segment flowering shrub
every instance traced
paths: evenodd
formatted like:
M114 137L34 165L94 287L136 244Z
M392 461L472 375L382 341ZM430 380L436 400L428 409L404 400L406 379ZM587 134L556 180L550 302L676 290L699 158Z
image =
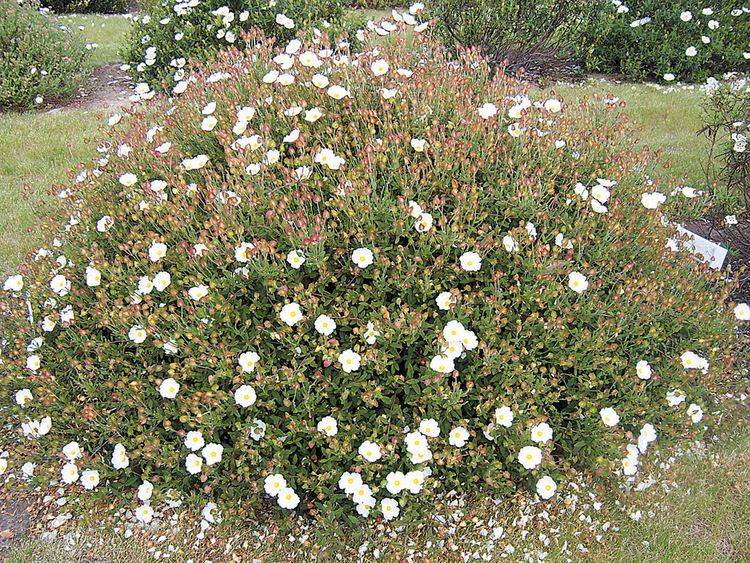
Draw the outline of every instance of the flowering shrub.
M222 48L233 46L243 48L242 33L252 28L260 28L270 37L276 37L279 42L285 42L295 37L299 30L315 29L313 34L337 36L345 29L354 29L342 21L345 4L342 0L286 0L279 2L256 0L251 2L211 0L162 0L151 5L145 15L135 17L124 56L131 66L134 79L157 86L164 80L171 86L185 77L188 62L192 59L204 62Z
M60 29L52 23L44 10L40 11L37 4L29 3L20 4L14 0L0 0L0 47L3 53L0 59L0 109L15 108L32 108L48 98L64 98L70 96L88 75L90 68L83 38L77 33Z
M750 81L745 77L734 76L722 82L715 79L710 80L706 90L706 97L703 105L705 126L703 130L711 144L711 167L716 171L720 181L735 197L728 200L740 202L738 208L716 209L727 225L737 224L737 214L747 211L750 200L750 151L748 147L748 137L750 137Z
M561 74L570 71L574 49L574 30L584 6L588 4L588 0L541 0L533 2L522 0L480 0L473 2L458 0L435 0L428 3L430 14L437 20L436 34L448 46L458 45L478 48L483 55L497 65L502 65L507 72L516 72L522 69L528 73L539 75Z
M724 0L708 4L687 0L596 0L586 12L579 33L579 56L588 70L600 72L615 72L634 80L648 79L694 81L702 81L712 74L750 69L750 7L734 0Z
M246 51L228 51L175 88L175 97L109 123L113 128L94 170L80 171L73 186L61 189L68 224L2 286L3 333L7 336L0 379L6 412L41 480L57 479L71 488L135 491L143 503L136 516L146 522L153 516L152 505L178 494L256 502L269 497L284 509L316 507L394 518L448 490L504 492L525 485L547 500L575 467L632 474L652 441L680 434L703 418L702 406L727 367L732 324L723 304L727 291L690 256L666 247L671 233L661 222L658 187L642 176L645 157L628 151L624 126L610 113L557 99L532 100L524 85L497 72L473 53L452 58L420 34L427 27L408 13L379 29L412 26L414 47L357 53L294 40L277 48L257 34L246 36Z

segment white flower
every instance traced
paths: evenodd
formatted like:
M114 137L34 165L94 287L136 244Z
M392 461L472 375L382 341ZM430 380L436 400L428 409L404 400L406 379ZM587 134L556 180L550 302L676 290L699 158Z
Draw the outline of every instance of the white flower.
M80 481L85 490L92 490L97 487L100 481L100 477L97 470L86 470L81 473Z
M680 19L684 22L688 22L692 20L693 16L691 12L689 11L683 11L680 15Z
M424 485L425 479L425 474L421 471L415 470L409 472L404 476L405 482L405 489L414 494L418 494L422 489Z
M562 103L557 99L552 98L545 101L543 105L545 110L551 113L557 113L561 111L562 107Z
M411 145L413 149L417 152L422 152L425 150L427 141L424 139L413 138L410 142Z
M397 495L401 493L406 487L406 483L405 476L401 471L389 473L386 478L386 488L390 494Z
M115 445L113 453L111 459L111 463L115 470L126 469L129 465L129 459L125 447L120 443Z
M455 367L453 359L446 356L441 355L437 355L432 358L430 362L430 368L434 371L441 373L450 373L454 371Z
M538 443L545 443L549 441L553 438L553 429L545 422L543 422L537 425L536 425L531 428L531 438L533 442Z
M153 508L147 504L142 504L135 510L135 514L136 520L145 524L149 523L153 520L154 512Z
M66 484L71 484L77 481L79 477L79 472L77 466L73 463L69 462L64 465L61 470L61 477L62 481Z
M381 459L382 455L381 449L379 445L375 443L368 440L364 442L359 446L358 451L359 455L363 457L367 462L373 463Z
M709 365L708 361L691 351L685 351L681 356L682 365L686 369L700 369L705 371L708 369Z
M97 269L89 265L86 269L86 280L87 286L92 287L99 286L101 283L101 272Z
M82 457L82 452L78 442L72 441L67 444L63 447L62 452L65 457L68 461L72 462Z
M407 433L404 439L404 443L406 444L408 453L412 453L424 452L429 449L426 437L422 433L417 431L418 432L411 432Z
M378 59L372 63L371 68L372 73L377 77L385 75L389 71L389 66L387 62L382 59Z
M180 385L174 378L168 378L163 380L159 387L159 392L162 397L168 399L174 399L179 391Z
M252 439L256 441L260 441L264 437L267 427L265 423L259 419L255 419L252 421L252 425L250 429L250 435Z
M489 119L497 114L498 110L495 104L487 102L480 106L477 111L479 115L484 119Z
M195 475L201 472L203 463L202 459L197 455L191 452L186 458L185 463L186 469L190 475Z
M614 409L610 407L600 409L600 416L602 421L605 425L609 427L613 427L617 425L621 419Z
M328 88L327 93L330 97L336 100L340 100L350 95L349 91L345 88L338 85L333 85Z
M317 431L325 434L330 437L334 436L338 433L337 420L331 416L326 416L318 422L317 427Z
M542 460L542 451L538 448L534 446L525 446L518 452L518 460L521 465L528 470L533 470L541 464Z
M206 296L209 292L209 288L205 285L198 285L200 286L191 287L188 292L189 296L195 301L199 301Z
M238 363L244 372L250 373L254 371L258 361L260 359L257 353L250 351L241 354L238 359Z
M18 292L22 290L24 286L23 278L20 274L16 274L9 277L5 280L3 287L3 291L13 291Z
M420 422L419 428L419 432L426 436L431 437L438 437L440 433L440 429L438 424L435 419L425 419Z
M194 452L200 450L205 445L205 441L203 437L201 432L197 431L189 431L186 435L184 443L185 447Z
M207 465L213 465L220 462L222 458L223 450L224 449L222 445L215 443L209 443L202 449L201 453L206 462Z
M314 157L314 162L321 164L332 170L338 170L345 164L345 158L338 156L330 149L325 148L320 150Z
M693 46L691 46L686 49L685 54L685 55L689 57L693 57L697 55L697 49Z
M666 196L659 192L654 191L649 193L643 193L641 197L641 202L643 206L647 209L657 209L659 205L660 205L666 202Z
M147 501L151 498L154 488L153 484L149 480L144 480L141 484L137 489L137 498L143 502Z
M242 263L246 263L249 261L248 254L249 251L254 249L253 243L243 242L235 248L235 261Z
M432 215L428 213L422 213L417 220L415 224L415 228L418 232L423 233L428 232L432 228L434 220Z
M289 326L293 326L299 322L303 319L303 314L299 304L293 302L284 305L280 312L280 318L283 322Z
M171 275L165 271L161 271L156 274L153 279L152 282L153 287L158 291L164 291L171 283Z
M133 342L137 344L144 342L147 337L147 332L142 326L137 325L130 328L128 334L128 338Z
M460 258L460 262L461 268L465 271L475 272L480 270L482 264L482 260L478 253L471 251L462 254Z
M737 320L742 321L746 321L750 320L750 306L746 303L742 303L734 306L734 314Z
M235 391L234 395L235 403L241 407L245 408L253 405L256 401L256 393L252 386L248 385L242 385Z
M217 118L213 115L209 115L202 120L201 125L201 130L208 132L213 130L218 122Z
M206 155L201 154L194 157L183 160L182 163L183 168L188 171L193 170L201 169L208 163L209 159Z
M555 495L557 489L557 485L552 478L548 476L544 476L537 481L536 488L537 493L541 499L547 500L551 498Z
M389 521L395 518L397 518L400 512L400 509L397 501L391 498L384 498L381 502L381 511L383 515L385 521Z
M666 393L666 399L669 406L673 407L677 406L686 400L686 395L681 389L675 389Z
M579 272L570 272L568 278L569 278L568 283L569 288L576 292L580 294L588 289L589 284L585 276Z
M687 413L690 418L694 424L699 423L703 418L703 412L702 408L698 405L693 402L688 408Z
M503 238L502 243L505 250L510 253L518 252L519 248L518 242L510 235L505 235Z
M496 408L494 414L495 423L504 427L509 428L511 427L514 419L514 414L509 406L503 406L502 407Z
M57 274L51 279L50 283L50 287L52 291L61 296L66 296L69 292L71 287L71 283L65 276L61 274Z
M354 250L351 258L355 265L356 265L360 268L365 268L372 264L374 255L370 249L366 248L359 248Z
M276 473L278 474L269 474L264 480L264 490L268 495L272 497L276 497L279 493L281 491L287 488L287 483L283 475Z
M14 399L17 404L23 408L27 402L33 400L33 396L31 390L27 388L19 390L14 394Z
M448 310L456 303L456 299L454 295L450 292L444 291L439 294L436 299L436 304L440 310Z
M167 252L167 245L163 243L158 242L154 242L150 247L148 252L149 258L152 262L156 262L165 257Z
M462 426L453 428L450 432L449 437L449 444L456 447L460 448L466 445L470 435L467 429Z
M296 269L300 269L303 264L305 263L306 259L302 252L297 250L294 250L289 252L286 259L292 268Z
M316 331L322 335L328 336L333 333L336 328L336 324L334 320L326 315L322 314L317 317L314 324Z
M136 184L138 180L136 175L132 173L124 173L119 178L119 183L126 187L131 187Z
M341 476L338 482L338 487L346 493L346 494L351 495L358 489L362 486L363 482L360 474L356 473L344 472Z
M361 362L361 356L357 353L350 349L347 349L339 354L338 358L338 362L341 364L342 368L346 373L350 373L359 370Z
M652 374L652 369L649 363L645 360L640 360L636 365L636 372L638 377L643 380L647 380L651 378Z

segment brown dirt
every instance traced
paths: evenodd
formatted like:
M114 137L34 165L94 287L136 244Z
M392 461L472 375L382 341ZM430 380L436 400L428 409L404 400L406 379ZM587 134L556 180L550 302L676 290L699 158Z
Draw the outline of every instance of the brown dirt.
M0 557L17 543L23 540L29 532L31 526L29 510L32 504L31 500L20 495L7 492L0 497Z
M120 64L113 64L96 68L83 86L79 88L77 95L73 99L60 103L53 103L49 111L57 111L65 109L102 110L113 109L126 106L130 103L128 98L132 93L132 83L126 72L120 69Z

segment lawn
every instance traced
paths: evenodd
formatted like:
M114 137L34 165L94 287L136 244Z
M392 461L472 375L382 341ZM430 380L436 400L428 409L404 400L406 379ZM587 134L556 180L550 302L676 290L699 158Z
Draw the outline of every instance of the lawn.
M580 558L596 561L750 561L750 453L750 431L741 424L746 415L744 410L735 423L726 424L718 440L681 458L664 477L678 484L669 495L653 495L653 514L634 522L621 507L610 501L610 528L620 528L619 534L606 534L603 543L587 544L592 552ZM24 255L43 242L38 227L43 216L56 210L49 186L69 180L69 171L81 162L88 164L95 158L96 132L107 114L95 111L63 110L53 113L0 114L0 275L13 272ZM701 126L700 107L702 95L698 88L667 91L648 85L592 81L580 86L558 85L555 90L567 99L588 96L618 97L626 103L625 112L640 131L639 142L663 153L671 167L663 173L677 179L685 177L687 185L700 186L705 182L702 166L707 143L695 133ZM32 539L14 550L7 561L66 561L90 558L93 550L121 561L142 561L153 557L144 541L127 541L102 531L86 532L72 548L61 541L48 542ZM61 24L82 28L88 42L99 44L91 54L97 66L120 61L118 52L127 32L128 20L121 16L60 16ZM549 547L550 560L565 560L561 545L568 539L572 551L586 525L573 515L565 514L556 525L562 530L559 545ZM281 546L259 542L252 526L241 533L251 544L258 544L256 556L265 560L286 560L289 541L279 533ZM462 542L483 541L481 531L469 512L456 537ZM402 536L403 549L420 548L433 551L433 557L451 560L426 537L418 536L414 547ZM377 531L364 529L356 533L355 548ZM514 534L512 514L507 521L494 522ZM172 530L176 542L181 541L180 530ZM401 560L400 555L383 560ZM518 539L519 550L526 540ZM636 494L633 501L645 498ZM277 555L270 558L269 549Z

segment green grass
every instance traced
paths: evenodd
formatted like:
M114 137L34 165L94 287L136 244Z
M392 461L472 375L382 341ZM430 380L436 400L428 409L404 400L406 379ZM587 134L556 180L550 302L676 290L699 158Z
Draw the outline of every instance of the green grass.
M91 161L95 154L94 148L97 128L103 118L97 113L72 110L48 114L44 113L0 114L0 273L8 273L16 268L25 254L41 243L41 238L37 228L43 216L54 209L54 199L49 193L51 184L67 181L67 172L82 161ZM24 196L26 184L30 188Z
M122 15L74 15L56 16L59 23L72 29L80 31L84 36L87 43L96 43L97 47L91 49L91 60L95 67L119 62L123 62L120 51L126 40L131 23L130 19Z

